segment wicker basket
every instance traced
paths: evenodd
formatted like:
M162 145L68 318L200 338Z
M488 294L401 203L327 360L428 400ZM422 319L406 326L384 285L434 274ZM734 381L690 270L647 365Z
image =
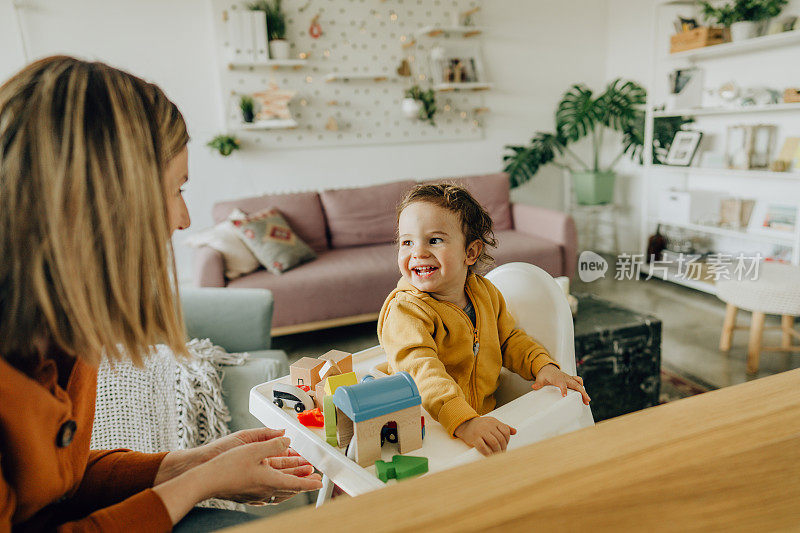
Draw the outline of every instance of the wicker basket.
M800 88L788 88L784 91L783 98L784 103L800 103Z
M672 35L670 41L670 53L675 53L724 43L730 41L730 32L729 28L700 27L695 29Z

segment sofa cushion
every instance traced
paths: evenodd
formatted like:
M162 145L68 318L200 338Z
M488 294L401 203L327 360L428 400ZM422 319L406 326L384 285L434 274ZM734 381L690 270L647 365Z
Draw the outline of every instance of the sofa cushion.
M415 182L407 180L374 186L350 189L325 190L320 195L330 234L332 248L340 248L364 245L390 243L395 240L397 227L396 208L406 191L413 186Z
M536 265L554 276L563 275L564 269L563 250L559 244L542 238L524 234L513 230L495 231L498 242L498 248L488 250L489 254L496 260L494 266L512 262L526 262Z
M304 242L297 235L287 222L278 209L271 208L242 219L238 219L231 221L243 242L252 252L261 264L272 274L280 274L306 261L314 259L317 254Z
M213 206L212 215L216 223L225 219L236 207L247 214L254 214L271 207L279 209L283 216L299 237L315 251L328 250L325 221L318 193L314 192L277 194L220 202Z
M486 210L492 218L495 231L509 230L513 227L512 223L510 205L510 187L508 175L503 173L470 176L449 180L466 187L475 198Z
M254 271L261 265L258 260L240 238L232 221L246 218L246 214L235 208L227 218L213 227L202 231L185 240L187 245L197 248L207 246L219 252L223 257L225 273L225 278L234 279Z
M273 328L369 313L378 313L387 295L395 288L400 276L397 264L397 250L393 243L340 249L334 249L319 253L317 259L278 276L273 276L263 269L229 282L228 288L250 287L267 288L273 293L274 301Z

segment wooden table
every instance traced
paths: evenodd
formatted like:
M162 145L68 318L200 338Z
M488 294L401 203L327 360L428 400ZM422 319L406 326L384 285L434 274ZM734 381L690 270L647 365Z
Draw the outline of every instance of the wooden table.
M323 531L421 531L528 530L534 526L539 531L620 531L797 530L800 526L800 373L798 369L612 419L591 427L453 469L401 483L359 497L337 499L319 509L301 509L239 527L236 531L295 531L299 528Z

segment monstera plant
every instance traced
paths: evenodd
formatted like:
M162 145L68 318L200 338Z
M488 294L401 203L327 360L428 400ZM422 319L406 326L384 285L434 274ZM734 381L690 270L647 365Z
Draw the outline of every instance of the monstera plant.
M542 165L551 164L567 169L571 174L578 203L587 205L608 203L612 201L615 178L613 168L626 153L632 157L638 156L643 143L644 105L647 92L635 82L616 79L608 84L603 92L596 95L592 90L581 84L573 85L563 96L557 107L555 132L538 132L527 145L506 145L508 152L504 155L505 171L509 174L512 186L517 186L532 179ZM605 134L608 129L622 134L622 145L618 154L608 165L602 165L600 159ZM591 138L593 151L591 163L585 162L569 147L587 136Z

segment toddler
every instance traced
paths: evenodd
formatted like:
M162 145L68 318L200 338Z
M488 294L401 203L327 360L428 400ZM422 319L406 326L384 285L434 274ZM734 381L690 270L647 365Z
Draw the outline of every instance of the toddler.
M479 266L491 264L492 259L485 249L496 246L490 216L464 188L449 184L424 184L411 189L398 207L398 264L402 277L382 307L378 323L378 335L392 371L407 371L412 375L419 389L425 409L453 436L459 438L485 455L504 451L515 429L492 417L481 416L495 408L494 394L501 368L505 366L528 380L536 379L532 389L554 384L566 395L568 388L580 391L587 406L590 401L581 378L563 373L544 348L515 325L499 290L486 279L473 271Z

